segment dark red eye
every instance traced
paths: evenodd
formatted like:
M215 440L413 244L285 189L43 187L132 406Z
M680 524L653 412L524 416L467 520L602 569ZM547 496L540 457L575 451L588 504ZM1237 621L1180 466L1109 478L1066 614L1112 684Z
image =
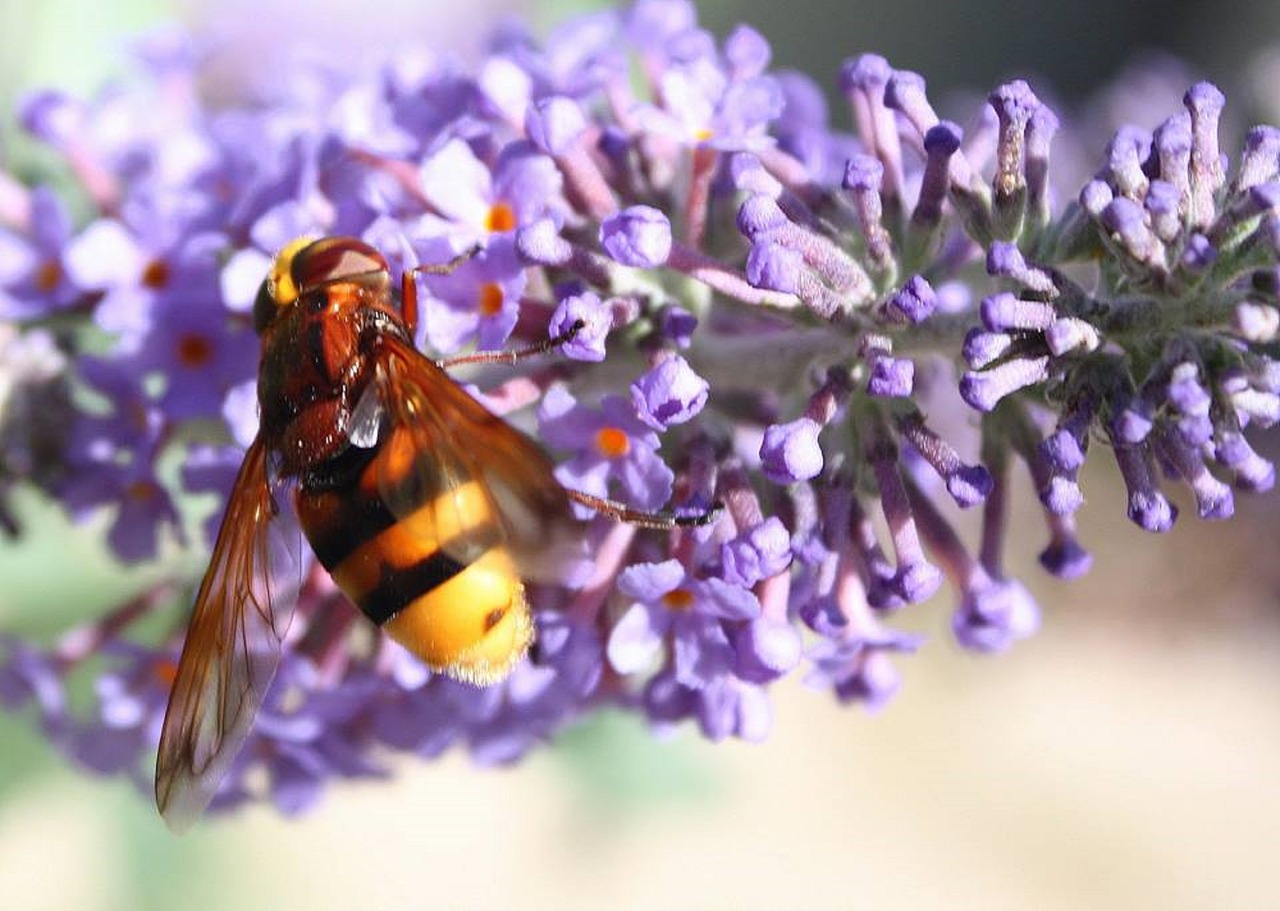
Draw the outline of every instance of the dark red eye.
M332 282L352 279L362 275L390 271L387 262L380 252L362 241L352 237L329 237L317 241L304 248L294 258L291 265L291 276L299 294L316 287Z

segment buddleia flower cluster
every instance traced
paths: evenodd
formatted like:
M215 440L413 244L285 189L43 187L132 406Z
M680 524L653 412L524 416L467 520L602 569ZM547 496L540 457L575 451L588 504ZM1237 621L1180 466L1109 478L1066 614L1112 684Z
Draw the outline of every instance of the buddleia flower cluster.
M25 98L18 118L74 178L59 189L0 174L0 492L34 484L76 518L103 517L108 545L123 565L160 564L159 581L47 645L3 635L0 701L38 723L54 745L90 770L150 781L150 764L197 576L174 569L175 544L206 551L222 509L198 527L185 519L193 494L225 496L257 423L252 299L275 251L299 235L357 235L385 252L395 272L477 251L450 274L420 277L421 348L433 357L533 343L582 324L572 341L546 357L473 377L476 396L541 441L566 486L642 508L697 513L724 504L714 525L660 532L582 512L593 560L583 578L533 588L537 644L506 682L482 689L435 675L363 622L318 566L308 568L279 676L215 805L267 798L288 813L312 806L332 778L384 777L395 753L432 757L458 747L482 763L514 762L571 722L606 706L637 713L658 729L687 724L711 739L768 735L771 685L787 675L873 710L899 689L899 663L923 643L894 621L944 588L954 605L945 637L978 652L999 652L1037 629L1037 604L1002 564L1014 472L1028 473L1044 511L1043 570L1069 580L1091 567L1075 528L1086 456L1114 463L1128 493L1120 508L1144 530L1166 532L1179 515L1167 492L1185 484L1202 519L1230 517L1235 491L1268 491L1276 474L1245 433L1280 418L1280 130L1259 125L1228 150L1218 144L1224 94L1198 82L1154 129L1123 125L1103 148L1084 149L1025 81L1005 83L953 122L936 113L922 77L869 53L847 59L832 83L845 103L830 111L818 81L770 68L769 42L745 25L720 38L699 27L686 0L647 0L573 20L541 42L512 26L496 35L479 66L465 70L438 56L397 57L365 75L297 61L237 97L208 91L199 51L167 35L140 44L138 78L87 101L47 90ZM1055 146L1092 161L1086 180L1051 164ZM73 712L68 694L79 674L92 678L91 706ZM976 542L956 530L962 511L975 514ZM21 516L2 510L6 533L21 535Z

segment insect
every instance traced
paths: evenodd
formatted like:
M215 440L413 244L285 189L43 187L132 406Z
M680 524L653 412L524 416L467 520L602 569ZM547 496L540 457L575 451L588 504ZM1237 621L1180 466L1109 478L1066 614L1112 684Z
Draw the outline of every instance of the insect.
M439 365L414 348L417 317L416 271L445 271L454 265L406 271L397 310L388 263L376 249L352 237L295 240L278 254L257 296L253 317L262 345L258 385L260 428L239 470L205 576L199 588L164 721L157 760L155 791L159 811L174 830L182 830L204 811L243 743L282 656L283 641L297 598L293 588L272 584L272 521L278 512L275 492L291 483L298 520L318 560L362 613L435 670L480 685L503 679L530 648L534 627L524 582L556 579L567 555L579 546L581 534L570 508L571 498L627 521L664 528L707 521L637 511L560 486L549 459L536 444L487 410L449 377L443 366L470 360L511 360L565 341L558 338L524 352L473 355Z

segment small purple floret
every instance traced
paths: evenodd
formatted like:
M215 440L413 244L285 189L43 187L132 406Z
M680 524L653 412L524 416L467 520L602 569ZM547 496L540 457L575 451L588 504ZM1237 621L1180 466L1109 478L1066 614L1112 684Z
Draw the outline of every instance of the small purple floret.
M871 368L867 384L867 392L871 395L881 397L909 397L913 390L915 370L915 363L909 358L897 358L885 355L875 359Z
M529 107L526 115L525 126L528 137L538 149L553 156L564 154L576 146L587 125L586 120L579 105L571 99L563 96L552 96L538 101Z
M766 429L760 451L761 465L765 475L775 483L784 484L815 478L821 471L824 463L822 451L818 442L819 424L806 416L788 423L772 425Z
M916 275L907 281L902 288L892 294L886 303L885 309L906 322L917 324L926 320L937 308L937 296L933 288L922 276Z
M606 219L600 227L599 238L601 245L611 258L624 265L640 268L656 268L665 264L671 251L672 239L670 222L664 213L649 206L631 206Z
M632 402L640 419L655 430L662 431L674 425L688 422L701 411L707 400L709 389L708 383L694 372L687 362L680 355L672 355L646 373L631 386Z

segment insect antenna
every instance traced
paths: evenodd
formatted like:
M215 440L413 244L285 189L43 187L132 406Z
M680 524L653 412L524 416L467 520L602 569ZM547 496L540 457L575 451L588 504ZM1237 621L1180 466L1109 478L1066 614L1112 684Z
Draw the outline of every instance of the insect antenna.
M570 499L611 518L644 528L662 530L690 527L703 527L715 523L724 511L724 503L715 501L707 510L695 515L681 515L668 511L652 511L636 509L617 501L592 495L572 488L564 488Z
M447 370L456 366L474 364L499 364L510 365L531 357L539 356L571 341L585 326L583 319L578 319L562 332L536 343L523 347L500 351L484 351L453 357L439 361L438 365Z

